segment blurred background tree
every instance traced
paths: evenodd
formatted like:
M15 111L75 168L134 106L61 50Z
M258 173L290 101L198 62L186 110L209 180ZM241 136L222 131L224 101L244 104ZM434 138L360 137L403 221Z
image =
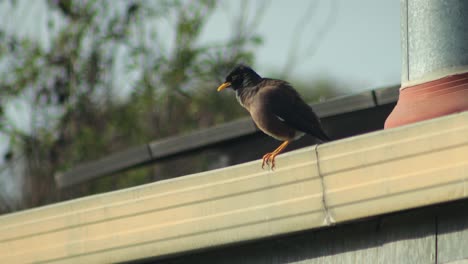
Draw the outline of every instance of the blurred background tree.
M252 64L254 60L254 49L263 41L253 25L258 22L244 23L245 18L241 13L234 23L231 36L222 43L200 44L198 39L208 18L215 8L216 0L176 1L129 1L91 0L86 1L48 0L47 11L59 18L48 21L50 45L46 48L36 39L15 36L0 29L0 133L8 139L8 150L3 158L5 162L0 172L21 183L21 195L19 199L12 199L0 193L0 213L38 206L62 200L149 182L154 178L153 168L143 168L123 173L117 177L108 177L64 191L56 189L53 173L66 170L83 162L95 160L114 152L161 138L231 120L247 114L229 93L218 93L214 91L225 75L236 63L242 62ZM18 107L27 112L28 129L20 129L14 117L4 115L6 107ZM326 82L319 82L320 89L305 96L309 100L333 93L332 85ZM242 5L248 6L248 1L242 1Z

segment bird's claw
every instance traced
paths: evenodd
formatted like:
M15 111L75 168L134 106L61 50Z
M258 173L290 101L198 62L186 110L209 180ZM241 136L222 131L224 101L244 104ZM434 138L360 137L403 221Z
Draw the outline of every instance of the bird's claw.
M275 158L277 155L277 153L272 152L264 155L262 159L263 159L262 164L262 169L264 169L265 164L272 170L274 170L275 166ZM270 167L270 163L271 161L271 165Z

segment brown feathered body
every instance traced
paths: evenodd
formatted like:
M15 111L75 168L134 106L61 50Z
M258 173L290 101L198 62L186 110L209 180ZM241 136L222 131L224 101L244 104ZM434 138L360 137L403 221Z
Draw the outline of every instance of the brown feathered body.
M310 106L306 104L294 88L287 82L281 80L265 78L261 78L258 82L243 86L236 90L236 96L240 104L247 109L256 125L265 133L279 140L294 140L299 138L306 133L311 135L322 141L328 141L329 137L324 132L319 119Z

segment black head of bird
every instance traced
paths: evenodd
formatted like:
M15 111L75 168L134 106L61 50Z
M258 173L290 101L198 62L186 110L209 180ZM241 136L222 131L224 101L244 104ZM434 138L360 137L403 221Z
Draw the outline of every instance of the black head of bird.
M217 90L220 91L226 88L231 88L236 92L236 96L240 104L249 111L253 120L259 129L265 133L279 140L285 141L279 147L272 152L268 153L263 156L262 169L266 163L269 167L271 161L271 168L275 168L275 157L285 149L289 142L299 138L306 133L313 136L321 141L327 141L330 139L323 130L319 119L308 104L306 104L294 88L287 81L267 78L263 78L248 66L242 65L237 65L228 75L224 83L219 86Z
M226 78L225 82L220 86L219 86L217 90L220 91L226 88L231 88L236 91L240 89L248 88L253 87L260 82L261 82L262 78L253 70L249 67L245 65L238 65L230 72Z

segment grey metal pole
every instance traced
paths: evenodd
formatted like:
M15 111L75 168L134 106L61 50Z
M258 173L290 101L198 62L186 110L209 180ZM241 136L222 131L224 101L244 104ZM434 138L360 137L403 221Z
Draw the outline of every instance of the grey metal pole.
M468 0L401 0L401 22L402 76L399 100L394 110L387 120L385 126L387 128L398 126L447 114L468 110Z
M404 87L437 79L445 76L468 71L468 0L401 0L401 37L402 59L402 86Z

